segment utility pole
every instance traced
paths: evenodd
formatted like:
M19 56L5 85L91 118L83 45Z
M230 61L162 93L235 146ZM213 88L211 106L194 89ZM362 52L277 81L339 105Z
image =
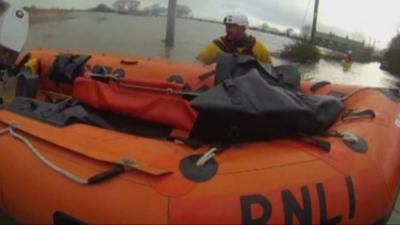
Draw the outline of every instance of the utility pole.
M313 23L312 25L311 42L313 44L315 44L315 39L317 24L318 12L319 4L319 0L315 0L314 11Z
M167 47L172 47L174 46L175 38L175 26L176 12L177 0L169 0L168 11L167 25L166 38L166 42L165 42Z

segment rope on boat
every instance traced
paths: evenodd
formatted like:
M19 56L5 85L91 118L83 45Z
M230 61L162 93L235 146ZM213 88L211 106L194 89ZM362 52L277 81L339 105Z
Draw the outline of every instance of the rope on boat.
M217 147L213 147L200 158L198 160L196 163L196 164L197 167L201 167L205 165L208 161L216 156L216 151L217 153L218 149Z
M121 77L119 74L103 74L91 73L86 74L91 77L100 78L107 78L116 80Z
M88 179L85 179L72 174L62 168L59 167L54 164L45 158L35 146L26 138L20 134L16 133L14 129L18 127L17 123L13 122L12 122L9 127L4 129L0 131L0 136L9 132L13 137L19 140L25 144L33 153L36 157L46 165L57 172L58 173L66 177L76 183L80 184L85 185L89 184Z
M119 83L120 86L126 88L137 89L149 91L158 92L169 94L179 95L183 95L196 97L200 96L200 93L191 92L178 90L175 90L171 88L161 88L145 86L133 84L123 83Z
M88 73L87 75L91 77L100 78L106 78L111 79L117 81L118 85L125 88L136 89L148 91L159 92L168 94L181 95L196 97L200 96L200 93L192 92L187 91L175 90L171 88L161 88L148 86L132 84L122 82L118 81L121 76L118 74L102 74Z

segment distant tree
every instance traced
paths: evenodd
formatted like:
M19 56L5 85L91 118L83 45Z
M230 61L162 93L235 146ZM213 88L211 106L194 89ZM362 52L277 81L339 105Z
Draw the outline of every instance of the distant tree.
M365 42L366 38L367 39L365 34L364 34L360 32L353 32L352 34L351 32L350 39L359 41L364 42Z
M397 36L392 39L390 45L389 44L389 49L400 49L400 33L398 34L397 35Z
M3 0L0 0L0 12L4 12L8 7L8 3Z
M167 8L160 6L160 4L155 4L151 5L152 6L146 8L145 10L148 11L148 15L157 17L163 15L165 15L167 12Z
M192 11L187 5L177 5L177 17L183 18L187 18L188 17L191 15Z
M288 28L286 31L286 35L289 37L292 36L292 35L294 31L292 28Z
M265 31L269 30L270 28L270 27L268 23L264 22L261 26L261 29Z
M304 63L315 63L319 61L321 57L321 54L319 50L316 46L311 44L307 41L300 41L289 45L285 46L280 56L283 58L288 59L295 62Z
M397 28L396 28L398 33L400 33L400 22L397 26Z
M114 12L114 10L106 5L104 4L99 4L99 5L92 9L91 11L102 12Z
M387 65L389 71L395 74L400 75L400 33L392 39L392 40L387 51L384 56L384 61Z
M138 9L140 5L141 2L136 0L118 0L112 4L113 8L118 11L121 12L133 12L138 11Z

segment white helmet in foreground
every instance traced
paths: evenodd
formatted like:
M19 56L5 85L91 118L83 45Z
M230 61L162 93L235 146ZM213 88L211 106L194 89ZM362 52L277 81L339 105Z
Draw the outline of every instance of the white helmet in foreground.
M225 17L223 22L225 23L223 24L235 24L239 26L246 27L246 29L249 25L248 19L247 16L239 14L232 14Z

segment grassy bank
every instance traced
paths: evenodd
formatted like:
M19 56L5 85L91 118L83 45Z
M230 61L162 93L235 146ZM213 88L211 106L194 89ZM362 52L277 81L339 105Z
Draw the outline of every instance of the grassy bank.
M320 52L316 46L306 41L299 41L292 44L285 46L284 50L281 53L280 57L296 62L303 63L315 63L319 61L321 57L321 53Z
M72 10L60 9L38 9L34 7L25 7L24 9L29 13L30 17L30 25L38 24L47 22L60 21L72 18Z
M381 68L391 72L391 73L400 77L400 34L399 32L392 40L388 48L388 49L383 58L382 66Z

